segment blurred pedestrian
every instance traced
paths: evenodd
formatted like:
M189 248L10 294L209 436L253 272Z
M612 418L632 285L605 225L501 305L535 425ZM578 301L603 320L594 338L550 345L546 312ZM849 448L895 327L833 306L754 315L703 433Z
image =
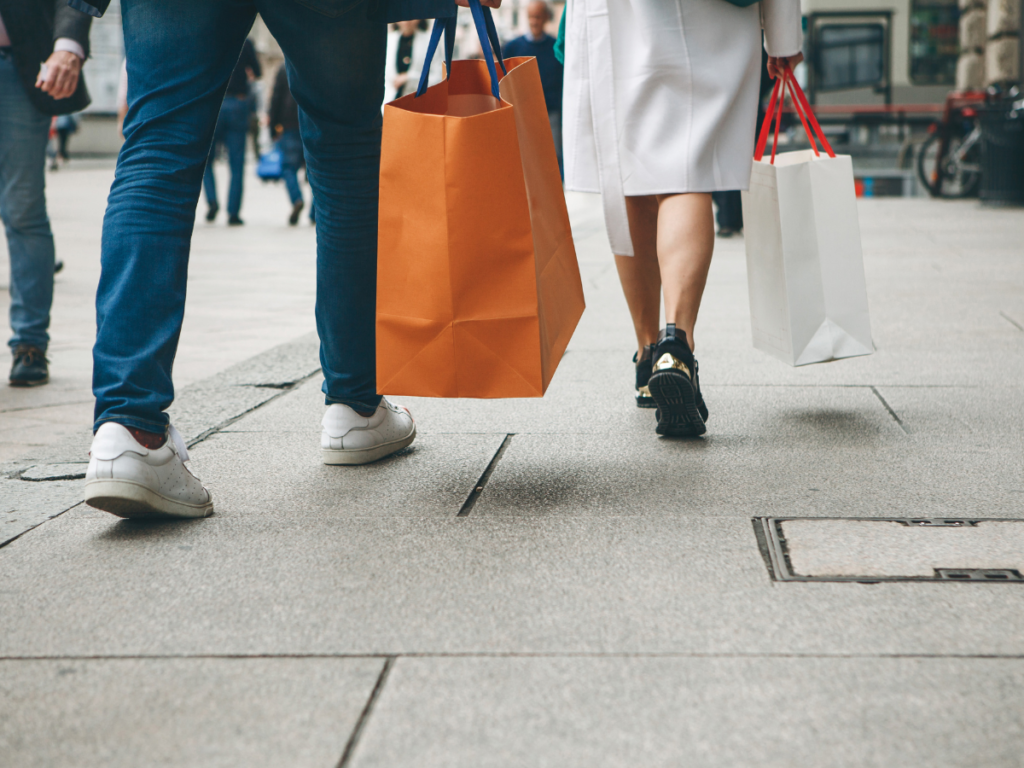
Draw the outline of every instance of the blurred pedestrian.
M421 74L430 37L427 20L410 20L395 24L388 36L385 64L385 102L389 102L415 90ZM435 56L431 66L430 82L435 85L442 76L442 56Z
M657 408L657 434L693 437L705 433L708 412L700 389L693 334L715 243L711 193L748 188L757 118L762 29L772 78L803 59L800 0L765 0L744 8L722 0L573 0L568 9L565 44L566 163L567 188L602 193L610 242L637 338L636 369L637 406ZM660 330L662 292L664 296L666 325Z
M4 224L10 261L10 321L13 333L9 343L14 357L9 379L12 386L36 386L49 381L47 352L55 268L55 248L45 201L45 165L52 116L80 110L89 104L89 96L81 75L81 66L88 53L91 18L67 6L66 0L0 0L0 218Z
M268 118L271 134L282 156L281 173L292 207L289 219L289 225L297 225L304 206L303 195L298 179L298 172L304 164L303 149L298 116L298 106L291 93L288 82L286 65L281 65L277 72L271 97Z
M718 226L717 235L726 239L743 231L742 199L740 190L712 192L712 199L717 209L716 218ZM754 135L758 135L765 113L764 103L766 96L773 90L774 82L768 71L768 54L762 47L761 56L761 73L758 108L758 116Z
M717 209L716 218L718 226L717 235L723 238L728 238L740 233L743 227L742 204L741 192L737 190L712 192L712 199Z
M203 185L208 205L206 220L210 222L214 221L219 211L219 206L213 167L218 147L223 146L227 154L230 171L230 180L227 207L229 225L240 225L244 223L240 217L243 189L246 138L249 128L249 120L253 107L250 83L263 75L253 42L246 37L239 57L230 77L225 95L222 102L203 180Z
M503 54L508 57L536 57L558 161L560 174L564 178L562 143L562 118L563 64L555 57L554 48L556 39L545 32L545 26L554 18L549 5L543 0L534 0L527 6L527 15L529 26L528 33L511 41L504 46Z
M130 84L125 133L103 225L101 274L97 294L97 338L94 350L95 431L85 488L86 503L123 517L166 515L181 518L205 517L214 510L210 494L184 464L188 457L183 439L170 425L166 411L173 400L172 368L184 313L190 243L203 173L224 93L246 36L258 12L284 52L290 87L298 106L300 132L317 210L317 324L327 409L322 422L321 455L325 464L365 464L395 453L413 442L417 433L410 413L377 394L375 349L376 265L381 134L388 21L455 15L454 0L381 0L338 14L341 3L235 0L231 2L184 0L120 0ZM100 14L110 0L70 0ZM494 8L501 0L480 0Z
M66 164L70 158L68 151L68 143L71 135L77 132L79 125L77 118L72 114L65 114L57 117L56 127L58 136L58 148L57 153L62 163Z

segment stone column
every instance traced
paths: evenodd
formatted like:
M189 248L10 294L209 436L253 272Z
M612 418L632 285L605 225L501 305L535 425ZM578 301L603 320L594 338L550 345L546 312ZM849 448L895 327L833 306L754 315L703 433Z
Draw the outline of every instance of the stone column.
M985 50L987 37L985 0L959 0L961 12L959 30L960 53L957 66L956 87L958 91L982 90L986 86L985 69Z
M1006 87L1019 83L1021 78L1020 41L1021 17L1021 0L988 0L987 15L987 43L985 49L985 85L996 85Z

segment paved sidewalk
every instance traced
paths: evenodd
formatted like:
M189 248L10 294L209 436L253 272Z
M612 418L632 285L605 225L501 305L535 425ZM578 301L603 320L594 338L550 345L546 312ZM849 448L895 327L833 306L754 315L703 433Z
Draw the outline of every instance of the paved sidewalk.
M0 555L0 752L10 766L721 766L972 766L1024 767L1024 583L780 581L760 517L1024 518L1024 214L957 202L870 200L860 204L876 355L793 370L751 348L742 239L719 241L697 336L702 380L711 415L705 439L657 439L652 414L632 404L632 337L595 198L569 198L589 308L545 399L525 401L406 401L417 418L420 436L411 450L366 468L320 465L317 433L322 409L314 341L308 334L185 387L174 411L218 510L209 520L172 524L126 523L81 505L79 481L57 479L87 432L10 465L0 490L46 512L9 527ZM842 540L816 555L857 558Z
M214 225L205 222L206 201L200 202L191 256L186 317L174 370L177 387L181 388L315 328L312 311L315 300L315 232L304 216L300 226L286 226L290 206L282 184L261 184L248 168L242 216L248 221L244 227L228 229L224 211ZM47 174L47 198L58 257L66 266L56 279L50 350L51 383L38 389L14 389L6 386L10 357L4 357L0 387L0 462L39 456L92 418L91 351L95 333L94 299L98 280L102 221L115 161L73 160L65 169ZM9 337L8 257L5 238L0 237L0 311L4 324L4 345ZM216 165L220 193L227 194L225 162Z

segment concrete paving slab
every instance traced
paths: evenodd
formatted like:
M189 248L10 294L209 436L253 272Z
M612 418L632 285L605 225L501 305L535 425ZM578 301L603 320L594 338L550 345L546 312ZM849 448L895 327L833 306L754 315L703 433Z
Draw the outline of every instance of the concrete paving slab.
M635 430L610 430L601 440L583 434L515 434L473 513L483 515L642 515L655 508L671 514L810 516L928 516L969 514L982 517L1015 517L1020 508L1020 466L1024 443L1004 431L974 436L971 441L952 442L927 431L905 433L869 388L721 387L708 396L711 413L708 435L695 441L653 437L654 414L637 409Z
M81 502L83 497L80 481L63 481L31 482L15 478L0 478L0 547L20 535L63 513Z
M1024 662L975 659L786 659L689 658L550 659L544 658L402 659L395 664L351 763L357 768L413 765L475 768L526 765L564 768L685 766L708 768L816 766L822 768L890 768L894 766L942 766L946 768L1020 768L1024 763L1024 710L1017 694L1024 681Z
M261 509L290 509L288 517L252 512L182 524L144 525L73 512L42 526L4 548L0 557L1 656L66 657L138 655L397 654L503 653L900 654L1024 655L1024 590L997 584L926 583L848 584L771 582L750 520L650 507L645 515L574 516L569 511L547 516L430 516L377 514L337 507L332 518L316 510L304 516L299 489L265 492Z
M1024 471L1024 451L1013 450L1024 438L1024 394L1019 386L992 383L988 386L967 388L951 387L877 387L878 391L912 435L957 445L957 450L997 449L1016 456L1021 461L1020 468Z
M202 768L248 766L305 766L319 768L336 765L384 664L381 659L147 659L47 661L0 661L0 750L5 768L49 768L56 766L108 768L155 766Z
M209 438L191 451L195 469L213 493L217 518L240 517L247 519L295 521L321 517L329 520L353 516L390 517L442 517L456 514L504 439L502 434L420 434L411 447L371 465L348 467L323 465L320 453L320 431L318 426L303 432L272 433L224 432Z
M203 380L184 387L170 410L170 417L187 442L191 443L247 413L288 393L307 379L318 379L317 342L316 334L307 334L289 343L275 347ZM31 451L19 449L17 442L11 444L18 459L0 464L0 483L11 481L5 488L3 516L0 520L0 545L68 509L83 498L83 487L76 482L35 492L25 481L53 481L84 477L91 440L91 421L62 421L63 437L57 442L50 433ZM17 419L18 413L7 414L5 424L17 429L18 434L35 434L33 424L41 412L65 412L66 406L30 409L31 420ZM7 437L1 429L0 437Z
M247 360L272 347L313 331L315 294L315 229L307 225L288 227L289 202L281 186L260 184L249 178L246 185L243 212L245 227L227 227L223 215L215 225L198 220L192 242L185 321L173 370L178 391L229 366ZM42 460L50 455L45 448L64 442L70 433L91 425L93 405L90 388L92 367L91 350L95 333L95 292L99 276L100 237L107 194L113 179L114 160L85 164L74 161L58 173L48 173L46 192L58 257L66 266L55 278L55 295L50 332L51 382L47 386L20 391L0 384L0 461L24 459ZM9 272L6 239L0 236L0 316L6 317L9 304L6 285ZM19 408L20 418L33 418L31 426L19 430L10 419ZM221 189L226 189L226 169L219 162L214 169ZM57 405L63 406L60 420L51 420L46 412Z

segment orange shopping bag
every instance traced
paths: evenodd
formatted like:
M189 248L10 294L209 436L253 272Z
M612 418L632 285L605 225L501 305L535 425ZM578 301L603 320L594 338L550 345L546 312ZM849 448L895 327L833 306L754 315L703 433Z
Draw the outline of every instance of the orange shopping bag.
M436 19L419 91L385 105L381 162L376 332L377 388L380 394L437 397L509 398L543 396L585 307L582 286L536 58L514 58L503 62L503 75L495 68L488 32L494 30L488 11L473 0L473 13L486 61L450 61L455 19ZM448 79L426 89L429 62L445 30Z

